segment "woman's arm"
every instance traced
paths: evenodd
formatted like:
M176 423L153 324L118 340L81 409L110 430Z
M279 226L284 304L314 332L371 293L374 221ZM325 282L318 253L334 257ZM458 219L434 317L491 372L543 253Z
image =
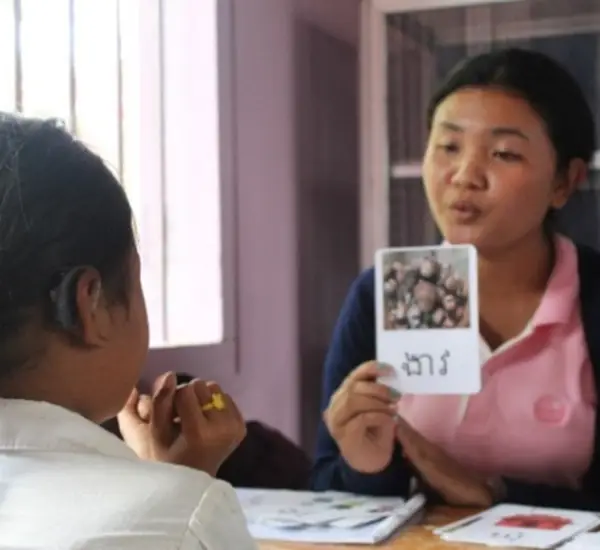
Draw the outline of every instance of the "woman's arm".
M375 358L375 335L376 329L374 305L374 270L370 269L362 273L354 282L347 296L338 319L326 359L324 368L322 398L322 412L326 409L333 394L352 370L361 364ZM384 471L374 474L362 474L352 469L342 458L336 443L330 435L322 419L318 429L316 455L312 473L311 485L314 490L336 490L373 495L392 495L401 496L407 494L411 474L397 445L390 464Z

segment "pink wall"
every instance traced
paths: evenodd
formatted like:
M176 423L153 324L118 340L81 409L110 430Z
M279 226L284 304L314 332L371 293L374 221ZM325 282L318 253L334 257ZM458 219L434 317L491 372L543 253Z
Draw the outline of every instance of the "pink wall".
M359 36L359 7L362 0L294 0L296 14L308 21L312 22L316 26L321 28L330 35L358 46Z
M299 441L301 432L301 372L299 251L300 231L298 198L304 184L297 169L298 154L297 109L298 90L297 77L296 26L300 20L357 47L359 0L233 0L234 64L235 95L233 102L235 121L232 130L236 160L237 225L236 274L237 346L159 350L151 352L144 378L148 379L168 369L184 371L216 380L235 396L246 417L265 420ZM350 97L355 97L356 90L350 90ZM349 116L356 115L353 105Z

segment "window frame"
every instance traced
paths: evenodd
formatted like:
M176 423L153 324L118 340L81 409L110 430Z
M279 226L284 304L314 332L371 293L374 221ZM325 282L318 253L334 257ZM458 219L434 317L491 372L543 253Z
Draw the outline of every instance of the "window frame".
M194 344L183 346L159 346L151 348L148 358L146 372L157 373L172 370L182 372L198 372L198 365L202 366L203 378L213 379L240 373L239 348L239 297L236 282L238 270L237 253L239 227L237 223L238 198L236 92L235 35L233 5L232 0L217 0L217 11L218 69L220 180L222 309L223 313L223 337L221 342L208 344ZM154 25L159 25L160 47L164 47L165 36L162 26L162 16L165 0L144 0L146 16L142 22L142 35L151 31ZM152 63L146 63L145 70L159 80L161 68ZM149 169L143 179L146 186L146 176L158 179L162 174ZM148 6L151 2L155 5L152 11ZM170 121L175 128L177 121ZM161 158L164 158L164 151L160 151Z

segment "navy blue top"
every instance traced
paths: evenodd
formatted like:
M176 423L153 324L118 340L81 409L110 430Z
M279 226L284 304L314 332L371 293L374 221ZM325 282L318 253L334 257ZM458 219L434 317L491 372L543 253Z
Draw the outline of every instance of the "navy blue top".
M362 273L353 283L340 313L325 362L323 386L322 411L326 408L332 395L351 371L361 364L376 357L375 343L376 325L375 321L374 270L370 269ZM391 462L386 469L376 474L363 474L353 470L343 459L335 442L322 420L318 432L316 455L312 475L312 489L317 490L339 490L378 496L407 496L410 478L415 474L403 457L398 443ZM506 502L577 509L600 510L600 415L597 414L595 443L592 463L583 480L581 491L542 485L536 485L508 479L504 479L507 489ZM578 247L578 267L579 271L581 315L591 362L593 366L596 394L600 397L600 254L590 248Z

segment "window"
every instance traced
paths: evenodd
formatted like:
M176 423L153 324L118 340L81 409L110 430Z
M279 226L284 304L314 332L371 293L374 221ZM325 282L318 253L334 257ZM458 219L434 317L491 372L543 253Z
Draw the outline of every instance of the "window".
M167 2L163 0L0 0L0 110L21 112L28 116L61 118L72 132L107 161L126 189L134 211L140 240L143 280L151 327L151 344L157 347L221 343L224 339L222 198L220 148L217 0L190 2Z

